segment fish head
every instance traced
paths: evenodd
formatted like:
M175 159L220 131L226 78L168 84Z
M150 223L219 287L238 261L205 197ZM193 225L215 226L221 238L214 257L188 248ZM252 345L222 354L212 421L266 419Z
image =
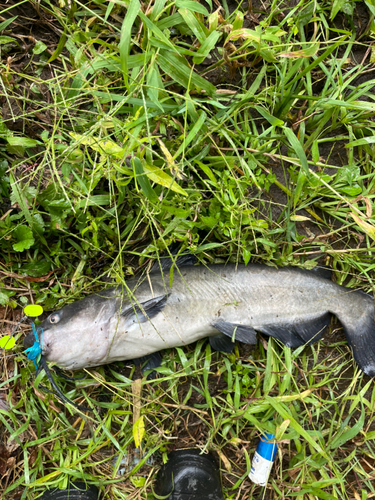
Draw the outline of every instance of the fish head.
M75 370L87 367L100 365L105 358L109 345L109 325L115 309L115 301L109 292L99 295L92 295L68 305L57 311L51 313L42 323L37 330L42 353L47 361L52 362L65 369ZM32 331L24 340L25 347L32 346L36 340Z

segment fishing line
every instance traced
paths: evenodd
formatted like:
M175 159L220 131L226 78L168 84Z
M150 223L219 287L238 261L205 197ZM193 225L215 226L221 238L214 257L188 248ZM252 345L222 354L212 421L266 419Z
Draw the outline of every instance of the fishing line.
M55 381L44 357L42 354L42 350L41 343L43 346L43 329L40 327L36 329L34 321L32 324L32 330L34 335L35 341L32 347L29 348L24 351L27 355L27 359L32 360L36 369L36 378L43 368L52 386L56 392L51 391L40 383L39 387L44 391L54 395L64 402L70 404L80 411L92 411L92 410L83 406L75 404L75 403L67 398L61 391ZM77 380L60 373L60 370L55 368L55 371L67 380ZM38 331L40 333L41 341L39 341Z
M4 347L1 348L3 352L6 348L6 347L11 339L15 334L19 326L28 319L28 316L23 316L20 321L17 323L9 337Z
M48 379L56 392L50 390L41 384L38 385L43 391L54 395L59 398L62 402L70 404L77 409L83 412L88 411L93 411L92 409L76 404L65 396L58 387L42 354L43 336L43 331L42 327L36 328L34 321L32 323L32 330L35 340L33 345L24 351L27 355L27 359L33 361L36 371L36 378L43 368ZM12 332L8 338L5 346L1 348L1 352L5 351L6 347L17 331L20 325L30 318L26 314L15 326ZM85 378L85 376L76 378L65 375L58 367L53 367L54 371L65 380L73 381L76 380L81 380ZM3 358L8 357L15 356L15 354L11 354L3 357ZM38 333L40 334L41 339L40 341Z
M81 380L85 379L87 377L85 375L81 377L70 377L64 374L62 370L57 366L53 366L52 369L54 371L62 378L68 381L72 381Z
M48 379L56 392L51 391L46 387L40 384L38 385L43 391L54 395L60 399L63 402L70 404L77 409L83 412L88 411L92 412L93 410L89 408L76 404L65 396L61 391L54 380L50 370L45 359L42 354L40 358L39 367L36 376L40 373L43 368Z
M1 359L4 359L16 356L18 354L16 353L12 354L11 354L3 356L2 357Z

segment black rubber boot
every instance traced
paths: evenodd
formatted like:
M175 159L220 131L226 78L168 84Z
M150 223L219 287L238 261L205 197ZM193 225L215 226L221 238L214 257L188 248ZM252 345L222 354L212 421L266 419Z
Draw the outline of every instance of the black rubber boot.
M202 450L196 449L185 449L171 452L168 456L169 458L167 464L163 465L157 476L154 490L158 496L162 496L169 500L223 500L219 468L213 456L209 454L200 454Z
M45 491L41 498L44 500L99 500L99 489L92 485L88 485L83 482L75 482L70 484L69 488L64 490L57 489Z

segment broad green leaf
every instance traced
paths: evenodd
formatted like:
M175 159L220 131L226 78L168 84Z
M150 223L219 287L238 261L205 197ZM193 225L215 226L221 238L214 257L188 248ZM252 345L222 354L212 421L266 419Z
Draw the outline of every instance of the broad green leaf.
M41 54L42 53L47 49L47 45L46 45L42 42L41 41L37 41L34 47L32 52L37 55Z
M365 437L366 441L369 440L375 440L375 431L370 431L366 433Z
M311 20L313 15L314 15L316 8L316 3L314 2L310 2L303 8L298 10L298 18L296 24L303 26L307 25Z
M284 127L284 132L291 146L294 150L301 163L301 165L307 177L309 174L309 168L307 160L306 155L300 142L295 135L292 129L290 128Z
M223 247L224 245L220 243L206 243L208 244L204 244L197 247L194 253L196 254L202 252L216 248Z
M216 92L216 88L210 83L192 70L187 64L184 58L170 52L162 51L157 56L158 62L163 71L169 75L173 79L187 89L189 89L193 86L206 91L208 95L212 96Z
M12 187L12 191L10 196L10 200L12 205L19 203L19 197L25 204L32 205L34 199L37 194L36 188L30 185L25 185L17 184ZM21 209L22 208L20 204ZM16 188L17 185L17 190Z
M337 500L337 496L331 494L318 488L312 488L312 487L305 490L305 488L301 491L306 492L304 491L311 493L311 495L305 495L309 498L313 498L316 497L323 500Z
M179 186L175 180L169 175L161 169L155 166L146 163L143 167L146 174L148 178L154 182L185 196L189 196L188 195L185 190Z
M144 486L146 482L146 478L142 476L131 476L130 479L131 483L137 488L140 488Z
M6 29L6 27L10 25L18 16L14 16L0 23L0 32Z
M335 18L339 11L341 10L345 13L350 15L350 8L353 14L353 11L352 2L347 0L334 0L332 7L330 19L331 19L331 21Z
M365 0L365 3L369 10L371 14L371 15L375 16L375 4L374 0Z
M239 377L238 375L235 376L234 393L234 398L233 400L235 409L238 410L240 406L241 396L240 384Z
M171 50L170 45L159 39L153 36L151 36L149 40L151 45L155 48L159 48L167 51ZM195 56L195 51L186 49L181 47L180 46L178 51L179 55L191 56Z
M118 72L122 71L120 58L115 56L102 56L99 58L93 60L87 68L87 74L91 74L96 73L101 69L105 68L109 71ZM127 63L128 70L133 68L147 65L148 62L151 56L151 53L141 53L137 54L133 54L128 56ZM123 98L125 96L117 96Z
M141 189L145 195L149 200L154 202L157 200L157 196L155 192L151 186L150 182L143 168L141 160L138 158L133 158L132 160L135 176L138 183Z
M187 136L182 142L174 156L174 158L177 158L187 147L197 136L202 127L203 127L207 117L206 112L202 111L197 121L189 132Z
M75 204L75 208L83 208L87 206L108 206L110 203L110 195L108 194L106 195L102 194L104 195L91 195L86 198L80 200Z
M51 264L49 261L42 259L43 260L29 262L23 265L20 269L20 273L32 277L41 277L47 275L47 274L51 269Z
M181 364L185 370L185 371L189 376L192 372L191 366L191 361L189 361L183 349L176 347L176 350L179 356ZM173 269L174 265L174 263L172 266Z
M282 438L287 429L290 424L290 419L285 419L276 429L275 436L275 440L279 442Z
M139 448L142 442L145 432L144 416L140 416L133 425L133 436L136 448Z
M249 262L251 257L251 253L248 249L244 248L243 251L243 255L245 267Z
M104 23L106 23L108 18L112 11L115 6L115 3L109 2L107 6L106 12L104 18Z
M93 150L103 154L113 155L118 157L122 157L124 152L124 148L118 145L112 141L104 139L100 139L96 137L87 137L83 135L72 132L69 132L71 136L82 145L86 145L92 148Z
M215 48L216 44L218 40L221 36L221 33L217 31L213 31L205 40L201 45L196 54L197 55L193 57L193 62L196 64L201 64L204 60L209 54L212 49Z
M361 146L375 143L375 136L368 136L370 137L365 137L348 143L344 146L347 148L358 146Z
M277 380L275 372L276 372L274 365L276 361L276 356L274 350L274 341L271 337L268 342L267 352L266 369L264 373L263 386L263 391L266 396L271 390L276 383Z
M17 243L13 244L13 249L18 252L21 252L29 248L33 245L35 241L33 237L33 233L29 227L21 225L14 230L13 235L17 240Z
M266 395L265 398L268 403L285 419L290 421L290 426L301 436L319 453L323 456L327 458L327 454L322 448L300 424L294 419L289 410L283 403L277 402L276 398L271 397ZM316 437L318 438L318 434Z
M10 43L15 43L19 48L19 45L17 41L13 38L8 36L0 36L0 45L4 45Z
M294 198L294 207L298 206L297 205L303 189L307 180L307 177L305 173L304 169L300 169L298 173L298 176L296 186L292 193L292 194ZM293 220L291 217L290 220ZM298 220L299 219L294 219L294 220ZM299 216L294 216L297 217Z
M330 447L332 450L340 447L348 441L353 439L356 435L357 436L362 429L364 425L365 417L365 412L363 406L362 408L361 415L356 423L350 428L344 432L343 432L350 420L351 415L346 419L341 427L342 427L338 432L331 442Z
M0 288L0 305L3 306L7 305L9 302L10 297L14 296L15 294L15 292L10 290L7 290L3 288Z
M350 212L350 214L357 224L371 239L375 240L375 226L372 224L361 219L356 213L352 212Z
M205 27L197 18L191 11L185 8L179 8L179 12L185 21L187 25L191 30L194 34L200 43L200 45L204 43L207 37L208 31Z
M276 55L278 56L276 57L293 58L306 58L311 57L317 53L319 49L319 43L317 42L315 43L311 43L308 48L300 50L284 52Z
M163 12L164 7L166 3L166 0L155 0L151 11L149 14L150 19L153 21Z
M284 122L280 119L273 116L260 106L256 106L256 108L255 108L271 125L275 127L278 126L283 126L284 124Z
M316 489L326 488L331 485L336 484L342 482L342 478L331 478L333 479L328 479L310 482L312 483L302 484L302 488L318 488ZM331 497L335 499L337 498L335 497Z
M197 165L202 169L204 173L208 176L212 183L214 183L216 186L217 184L217 180L210 167L207 165L201 162L196 160Z
M58 58L65 46L67 38L65 31L61 36L57 46L56 48L47 62L47 63L51 63L52 62L56 59Z
M241 12L237 11L236 16L233 22L233 28L234 32L236 30L242 29L243 25L244 14Z
M310 221L312 220L308 217L299 215L292 215L288 218L292 221Z
M167 17L166 17L161 20L156 22L155 24L159 30L164 31L162 30L166 29L170 27L173 27L184 22L184 20L181 15L182 14L176 13L172 15Z
M14 196L14 201L18 204L21 209L23 215L28 223L30 227L34 227L35 221L28 207L28 193L30 193L30 189L36 189L29 186L24 187L17 183L13 174L10 174L9 176L11 183L12 194L10 195L12 200ZM47 243L42 235L41 237L42 241L47 245Z
M107 103L112 101L117 102L123 101L123 105L125 106L128 104L139 106L145 106L147 108L156 109L160 112L160 107L155 103L148 99L143 101L143 99L126 96L113 94L113 93L110 94L99 91L92 91L93 95L98 96L101 103ZM176 104L166 104L162 103L163 111L174 111L180 107ZM143 117L139 120L144 121L147 119ZM134 126L134 123L127 126L130 127Z
M189 10L193 12L196 12L202 14L206 16L209 16L209 12L207 10L203 5L198 2L197 2L190 0L176 0L175 5L179 8L184 8Z
M290 81L288 83L287 87L290 88L298 79L298 81L302 79L304 75L311 72L311 70L319 66L319 64L323 61L336 49L344 42L348 35L344 35L344 36L340 38L337 42L328 47L326 51L325 51L311 63L302 70L296 73L295 77ZM368 104L367 102L362 104ZM345 102L343 101L337 101L340 102Z
M162 106L160 105L159 98L159 93L160 91L159 84L161 84L161 79L159 74L159 70L156 63L151 65L147 74L147 93L150 99L156 104L157 104L161 111L164 111Z
M273 30L267 29L263 31L259 30L252 30L244 28L235 30L230 33L226 41L226 43L232 40L243 39L253 41L259 44L263 41L272 41L276 43L280 43L280 38L286 34L286 32L280 29Z
M354 100L348 102L343 100L329 99L322 99L319 105L322 109L327 109L331 108L335 106L345 108L349 110L356 110L370 113L375 111L375 104L371 102Z
M347 186L339 187L336 189L340 192L346 194L349 196L354 197L356 196L362 192L362 188L356 183L351 186Z
M10 137L10 135L7 139L8 143L12 146L19 146L25 148L29 148L34 147L42 143L36 140L24 137L15 137L17 136Z
M156 24L152 22L150 18L147 16L141 11L138 13L140 18L143 22L152 32L158 39L167 44L171 51L175 53L180 54L178 47L171 42L164 34Z

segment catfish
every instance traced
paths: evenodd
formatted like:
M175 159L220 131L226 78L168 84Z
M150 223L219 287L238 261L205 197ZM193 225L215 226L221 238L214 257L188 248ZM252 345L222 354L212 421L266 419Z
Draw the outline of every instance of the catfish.
M145 361L147 368L156 368L161 362L160 350L187 345L207 336L213 349L231 353L235 341L255 345L258 332L278 340L291 349L318 341L330 323L331 314L336 316L341 323L357 364L366 375L375 376L375 330L373 297L360 290L352 290L328 280L326 270L321 273L294 267L275 268L260 264L238 265L190 265L188 259L178 258L160 266L141 278L128 280L125 286L117 286L86 297L50 314L42 323L41 348L44 359L64 369L77 370L124 360ZM33 345L35 339L31 333L24 341L25 346Z

